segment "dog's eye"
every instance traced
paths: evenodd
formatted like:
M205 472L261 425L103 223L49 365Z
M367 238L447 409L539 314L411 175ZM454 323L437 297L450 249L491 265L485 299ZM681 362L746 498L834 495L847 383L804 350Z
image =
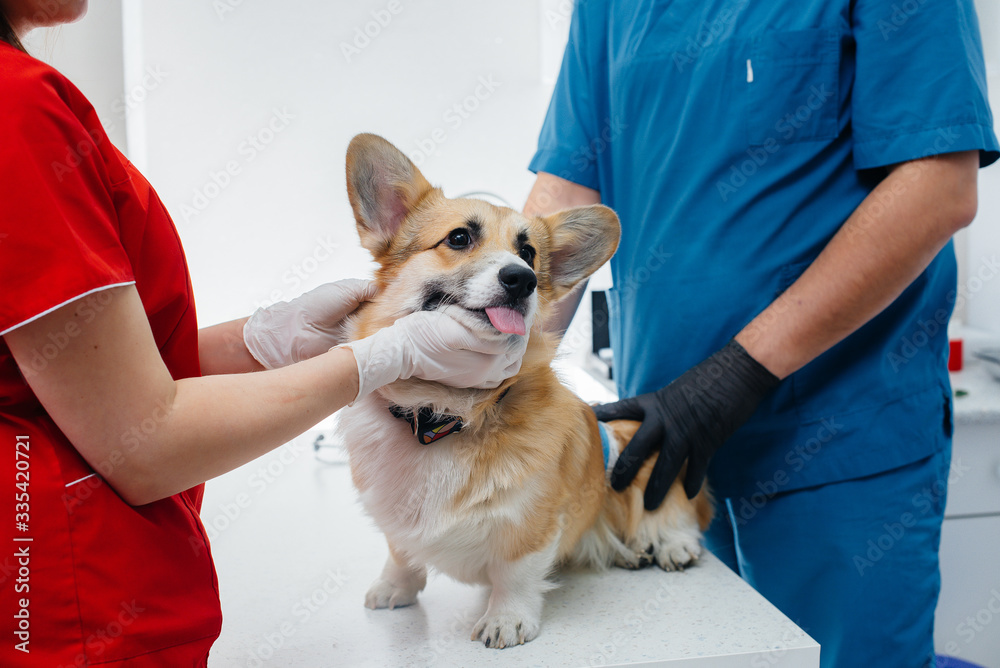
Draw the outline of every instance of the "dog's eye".
M524 245L519 252L519 257L525 261L530 267L533 263L536 253L535 249L530 245Z
M450 232L447 238L447 242L450 247L454 249L459 249L464 248L470 245L472 240L469 231L464 228L459 228Z

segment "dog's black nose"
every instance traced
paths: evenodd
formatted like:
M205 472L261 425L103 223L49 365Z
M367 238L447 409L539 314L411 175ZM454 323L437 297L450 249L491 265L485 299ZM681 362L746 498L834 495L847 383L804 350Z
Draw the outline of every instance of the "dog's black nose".
M513 264L503 267L499 272L498 277L499 281L506 291L511 300L516 300L530 295L535 289L537 285L537 279L533 271L528 268L521 265Z

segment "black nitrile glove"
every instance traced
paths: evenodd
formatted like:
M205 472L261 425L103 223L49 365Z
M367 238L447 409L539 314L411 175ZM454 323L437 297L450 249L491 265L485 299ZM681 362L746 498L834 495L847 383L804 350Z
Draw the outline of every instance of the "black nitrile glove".
M722 444L749 419L762 399L779 383L779 379L758 362L735 340L658 391L594 407L598 420L605 421L620 419L642 420L642 424L618 459L610 478L611 486L619 492L629 485L647 458L659 449L659 454L645 491L645 506L649 511L659 507L686 459L688 464L683 487L689 499L695 496L701 487L711 458Z

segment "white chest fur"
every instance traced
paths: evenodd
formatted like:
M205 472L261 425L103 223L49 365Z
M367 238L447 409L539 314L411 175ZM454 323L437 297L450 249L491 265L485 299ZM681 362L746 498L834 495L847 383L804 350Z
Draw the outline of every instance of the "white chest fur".
M430 445L422 445L413 434L408 423L391 415L386 402L373 394L341 413L340 426L349 451L351 465L363 505L396 550L410 556L415 561L428 564L462 581L484 584L491 555L496 554L496 522L512 519L509 503L498 513L456 506L455 498L468 486L470 475L470 459L459 455L457 448L461 440L460 435L444 438Z

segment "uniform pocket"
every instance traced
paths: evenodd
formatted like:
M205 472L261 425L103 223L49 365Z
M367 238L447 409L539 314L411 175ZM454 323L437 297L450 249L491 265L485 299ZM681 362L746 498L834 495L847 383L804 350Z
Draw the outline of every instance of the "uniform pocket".
M949 439L953 437L954 426L953 417L953 404L952 393L949 391L942 391L943 405L943 432L945 437Z
M753 39L747 66L747 118L749 144L756 146L777 146L782 144L833 139L838 135L840 32L830 29L809 29L762 34Z

